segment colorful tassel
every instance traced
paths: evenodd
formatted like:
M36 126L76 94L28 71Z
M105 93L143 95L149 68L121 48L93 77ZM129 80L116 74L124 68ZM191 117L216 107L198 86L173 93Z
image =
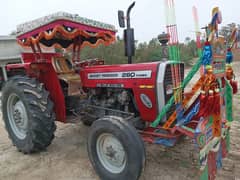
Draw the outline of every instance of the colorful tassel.
M214 104L214 97L213 90L209 90L209 96L207 98L207 102L205 110L206 108L206 110L204 114L205 116L203 117L206 117L210 115L210 113L211 115L213 110Z
M204 116L205 111L207 102L207 97L205 91L201 91L200 100L200 106L198 114L196 115L196 119L200 119L199 118Z

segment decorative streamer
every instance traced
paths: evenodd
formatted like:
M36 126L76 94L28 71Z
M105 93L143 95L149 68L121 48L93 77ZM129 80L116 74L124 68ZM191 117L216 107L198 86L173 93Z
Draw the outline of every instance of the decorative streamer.
M213 8L212 13L212 18L208 28L209 28L210 31L208 37L208 41L212 42L214 39L215 34L218 39L218 24L221 24L222 20L222 16L221 12L218 7L214 7L216 8Z
M201 58L202 54L201 36L201 34L199 26L199 22L197 9L194 5L192 8L192 12L194 20L195 28L196 39L196 43L197 49L198 57ZM204 66L201 66L200 71L200 75L203 75L204 73Z
M230 81L226 80L226 92L225 90L226 98L226 118L228 122L232 122L233 121L232 110L232 87L229 82Z
M198 52L198 57L201 57L202 53L202 49L200 37L201 37L201 33L199 27L199 22L197 9L194 5L192 8L192 11L194 19L195 28L196 40L196 44Z
M169 43L169 54L170 60L176 61L176 62L180 61L180 55L178 45L178 38L176 22L175 9L174 4L174 0L165 0L165 8L166 24L167 32L170 36Z
M173 60L174 62L171 66L172 79L173 83L174 99L176 106L176 110L177 120L180 121L183 117L182 98L181 80L180 65L175 63L180 61L180 57L178 43L178 38L176 22L175 9L174 4L174 0L165 0L166 13L167 20L166 24L167 32L170 36L169 43L169 54L170 60Z
M184 89L191 80L194 75L199 69L201 65L201 60L200 58L192 68L184 79L182 83L181 88ZM173 104L174 102L174 97L172 97L163 108L161 112L157 117L156 120L152 123L152 127L156 127L159 123L163 117ZM194 94L195 94L200 87L201 87L203 79L203 75L194 86L192 89L193 93L191 97L189 98L185 98L183 104L184 105L186 105ZM166 122L163 127L165 129L169 129L170 127L176 119L176 110L169 118Z

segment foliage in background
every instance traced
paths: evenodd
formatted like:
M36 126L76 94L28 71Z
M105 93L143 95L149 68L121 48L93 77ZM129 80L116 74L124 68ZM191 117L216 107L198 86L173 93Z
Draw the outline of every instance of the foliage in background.
M96 48L92 48L88 47L84 48L81 52L81 59L89 59L99 57L97 58L104 59L107 65L108 64L122 64L127 63L127 57L124 56L124 41L118 37L116 42L113 44L109 46L100 46ZM135 63L148 62L156 61L160 61L162 58L161 51L162 53L162 48L157 38L154 38L148 42L142 42L138 43L136 40L135 47L136 45L135 55L133 58L133 62ZM181 44L179 45L181 57L181 61L182 61L188 64L197 54L196 49L196 44L194 40L190 40L187 44Z
M124 56L124 41L121 39L117 37L117 41L113 44L109 46L105 46L101 45L95 48L87 47L83 48L81 52L81 58L82 60L87 59L97 58L105 60L105 63L108 64L118 64L127 63L127 57Z
M100 46L96 48L87 47L81 50L81 60L87 59L98 58L105 60L105 64L122 64L127 63L127 57L124 56L124 40L117 36L117 41L113 44L109 46ZM135 41L135 55L133 58L133 63L149 62L156 61L161 61L162 57L162 48L157 38L153 38L148 42L141 42ZM196 42L189 37L186 37L184 43L179 43L180 55L180 60L186 64L186 65L190 65L192 62L192 60L197 58L197 53ZM232 29L235 25L234 23L231 23L223 27L219 30L219 34L224 36L228 40L231 34ZM240 52L235 57L236 60L240 56ZM240 30L240 25L236 25L237 26ZM202 39L204 42L204 35Z

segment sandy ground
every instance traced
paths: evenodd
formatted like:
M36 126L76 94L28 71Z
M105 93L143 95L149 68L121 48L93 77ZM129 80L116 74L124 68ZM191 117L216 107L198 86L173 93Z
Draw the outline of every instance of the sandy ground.
M75 124L65 124L57 123L56 137L53 142L49 147L47 151L31 155L25 155L17 151L17 149L12 145L4 128L4 124L0 120L0 180L76 180L97 180L98 178L93 169L88 158L86 147L86 143L88 128L81 123ZM163 147L155 145L147 145L146 148L147 156L146 167L140 179L143 180L176 180L197 179L197 169L191 165L191 162L180 154L176 156L171 153L172 149L167 149ZM240 180L240 131L239 133L240 125L240 92L234 98L234 111L235 121L231 130L231 141L232 149L227 157L223 162L223 170L218 171L217 180ZM239 83L240 77L240 63L235 63L234 67Z

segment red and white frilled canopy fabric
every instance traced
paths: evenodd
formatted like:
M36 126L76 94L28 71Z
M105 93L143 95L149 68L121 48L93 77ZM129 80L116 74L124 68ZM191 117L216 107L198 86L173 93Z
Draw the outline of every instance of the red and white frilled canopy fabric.
M80 39L83 47L87 45L90 46L95 47L101 44L108 45L115 41L115 34L117 31L113 25L108 24L93 20L81 17L77 15L72 14L63 12L59 12L54 14L37 19L17 26L17 38L18 42L21 46L28 47L38 43L47 47L52 47L50 46L58 45L64 48L70 48L75 41Z

